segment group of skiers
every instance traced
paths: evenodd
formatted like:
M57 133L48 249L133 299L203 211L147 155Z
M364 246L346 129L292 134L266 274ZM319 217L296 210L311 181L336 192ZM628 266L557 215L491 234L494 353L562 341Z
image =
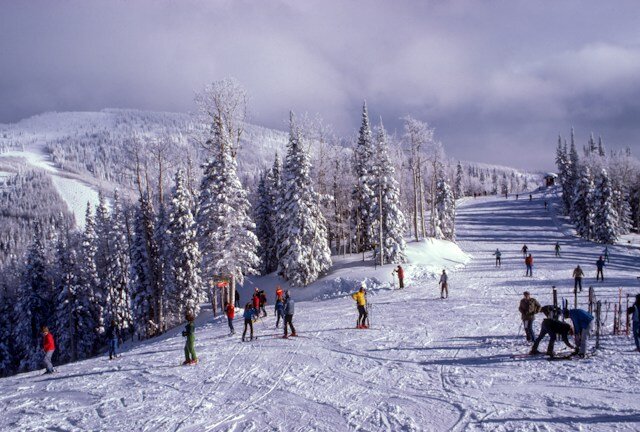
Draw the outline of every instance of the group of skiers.
M293 321L295 303L288 290L285 294L280 286L277 286L275 291L276 297L274 313L276 317L276 328L279 328L280 321L282 320L284 324L284 333L283 338L289 338L288 330L291 329L291 336L297 336ZM241 340L246 341L247 330L249 330L249 340L254 340L254 334L253 323L257 320L267 316L266 307L267 299L264 291L256 288L251 301L246 303L243 313L244 324L244 328ZM234 317L235 309L226 303L225 309L230 331L230 335L235 333L232 322Z
M527 341L533 343L530 355L541 354L538 350L539 344L545 336L549 335L550 339L546 353L551 357L555 357L554 346L558 334L560 335L565 344L574 350L573 354L583 358L587 355L588 340L594 320L593 315L582 309L562 309L550 305L542 307L538 301L525 290L518 309L521 315ZM545 315L539 335L535 338L533 327L533 323L536 314L541 312ZM561 313L564 319L570 319L573 327L559 319ZM572 333L575 338L575 346L571 344L568 337Z

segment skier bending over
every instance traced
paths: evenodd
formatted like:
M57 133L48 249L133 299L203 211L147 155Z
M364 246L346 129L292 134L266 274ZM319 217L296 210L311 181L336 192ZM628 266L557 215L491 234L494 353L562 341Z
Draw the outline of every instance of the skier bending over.
M533 259L531 254L529 254L525 259L526 271L526 275L524 276L528 276L532 277Z
M636 346L636 350L640 352L640 293L636 297L635 303L627 310L627 314L632 314L632 326L634 341Z
M288 338L288 325L291 329L291 336L297 336L296 331L294 327L292 322L294 313L295 305L294 300L290 296L289 291L285 294L284 303L284 338Z
M357 309L359 314L356 328L361 329L365 329L369 327L366 324L367 313L366 308L366 285L364 281L363 281L360 288L358 292L352 294L352 298L357 302Z
M602 256L600 256L596 263L597 270L596 281L600 280L599 279L599 277L602 282L604 281L603 271L604 265L605 267L605 262Z
M582 290L582 277L584 276L584 272L583 271L579 265L577 265L573 272L574 282L574 291L579 289L580 293Z
M116 352L118 345L118 341L120 338L120 333L115 321L116 320L111 320L110 325L107 330L106 333L107 340L109 341L109 360L112 360L113 358L117 358Z
M568 335L573 333L570 325L561 321L550 318L543 319L541 326L541 330L539 335L535 341L530 353L531 354L541 354L538 350L539 345L543 338L548 334L550 338L546 353L548 355L552 357L554 356L554 346L557 336L560 335L566 346L573 349L575 347L568 341Z
M244 321L244 330L242 336L242 340L244 343L248 327L250 330L250 340L253 340L253 319L254 315L257 315L257 310L253 306L251 302L248 302L245 306L243 315Z
M195 350L195 327L194 323L195 317L190 311L185 316L187 323L185 329L182 333L182 336L187 338L186 341L184 350L185 354L185 360L182 365L194 365L198 363L197 356Z
M495 265L496 267L500 267L501 265L501 253L498 248L497 248L493 255L495 256Z
M448 277L445 270L443 269L439 282L439 285L441 285L441 299L448 298Z
M564 318L571 318L575 334L576 342L576 352L581 357L585 357L587 350L588 338L591 331L594 318L589 312L581 309L564 309L563 312Z
M527 341L530 342L534 341L533 322L535 320L535 316L541 309L541 305L535 298L531 297L529 292L525 291L523 294L524 298L521 299L519 306L519 311L521 315L522 320L525 331Z
M48 327L44 326L40 329L43 336L43 347L44 355L43 362L46 368L45 374L50 374L56 372L52 364L52 357L55 350L55 344L53 336L49 331Z
M235 309L233 305L228 302L225 301L224 307L225 309L225 314L227 318L230 331L230 335L235 334L235 332L233 324L233 320L235 316Z
M279 324L281 319L285 320L284 319L284 304L283 300L281 296L277 296L275 304L275 314L277 319L276 324L276 328L279 328Z

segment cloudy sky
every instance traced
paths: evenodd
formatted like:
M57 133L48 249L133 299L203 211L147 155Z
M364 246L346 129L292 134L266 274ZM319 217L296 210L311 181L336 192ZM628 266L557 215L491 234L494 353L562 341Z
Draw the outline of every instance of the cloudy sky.
M318 113L342 135L352 134L359 124L362 99L366 99L373 117L381 116L389 129L402 130L401 116L410 114L433 125L448 154L458 158L535 169L551 169L558 133L567 136L572 125L581 144L592 130L610 147L630 147L640 155L640 2L636 1L434 1L262 0L192 1L30 1L0 0L0 122L12 122L37 113L53 110L94 110L113 107L192 112L194 92L213 80L234 76L246 87L251 97L251 122L283 130L288 111Z

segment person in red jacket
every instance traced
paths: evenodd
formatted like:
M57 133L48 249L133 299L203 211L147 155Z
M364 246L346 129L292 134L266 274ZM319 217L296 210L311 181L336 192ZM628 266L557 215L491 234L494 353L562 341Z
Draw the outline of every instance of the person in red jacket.
M46 369L45 374L49 374L55 372L55 370L52 364L52 357L55 350L55 344L53 336L49 331L48 327L43 326L41 330L43 337L43 350L45 354L43 362L44 362Z
M228 321L228 325L230 329L230 335L235 334L235 331L233 325L233 321L235 314L235 309L233 305L228 302L225 302L225 313L227 317Z
M404 287L404 271L403 269L399 264L396 269L393 270L392 274L393 276L396 272L397 273L399 282L399 289L405 288Z
M255 308L256 314L257 316L260 310L260 295L259 290L256 286L254 293L252 297L252 302L254 310Z
M526 271L526 275L524 276L531 276L532 278L533 259L531 254L527 254L529 255L525 258Z

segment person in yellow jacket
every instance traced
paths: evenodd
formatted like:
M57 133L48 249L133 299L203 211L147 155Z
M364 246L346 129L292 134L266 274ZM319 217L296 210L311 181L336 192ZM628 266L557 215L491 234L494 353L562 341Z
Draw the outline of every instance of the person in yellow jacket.
M366 290L365 292L366 285L363 281L358 292L352 294L352 298L356 301L359 315L357 322L357 329L365 329L369 327L366 324L367 315L366 306Z

